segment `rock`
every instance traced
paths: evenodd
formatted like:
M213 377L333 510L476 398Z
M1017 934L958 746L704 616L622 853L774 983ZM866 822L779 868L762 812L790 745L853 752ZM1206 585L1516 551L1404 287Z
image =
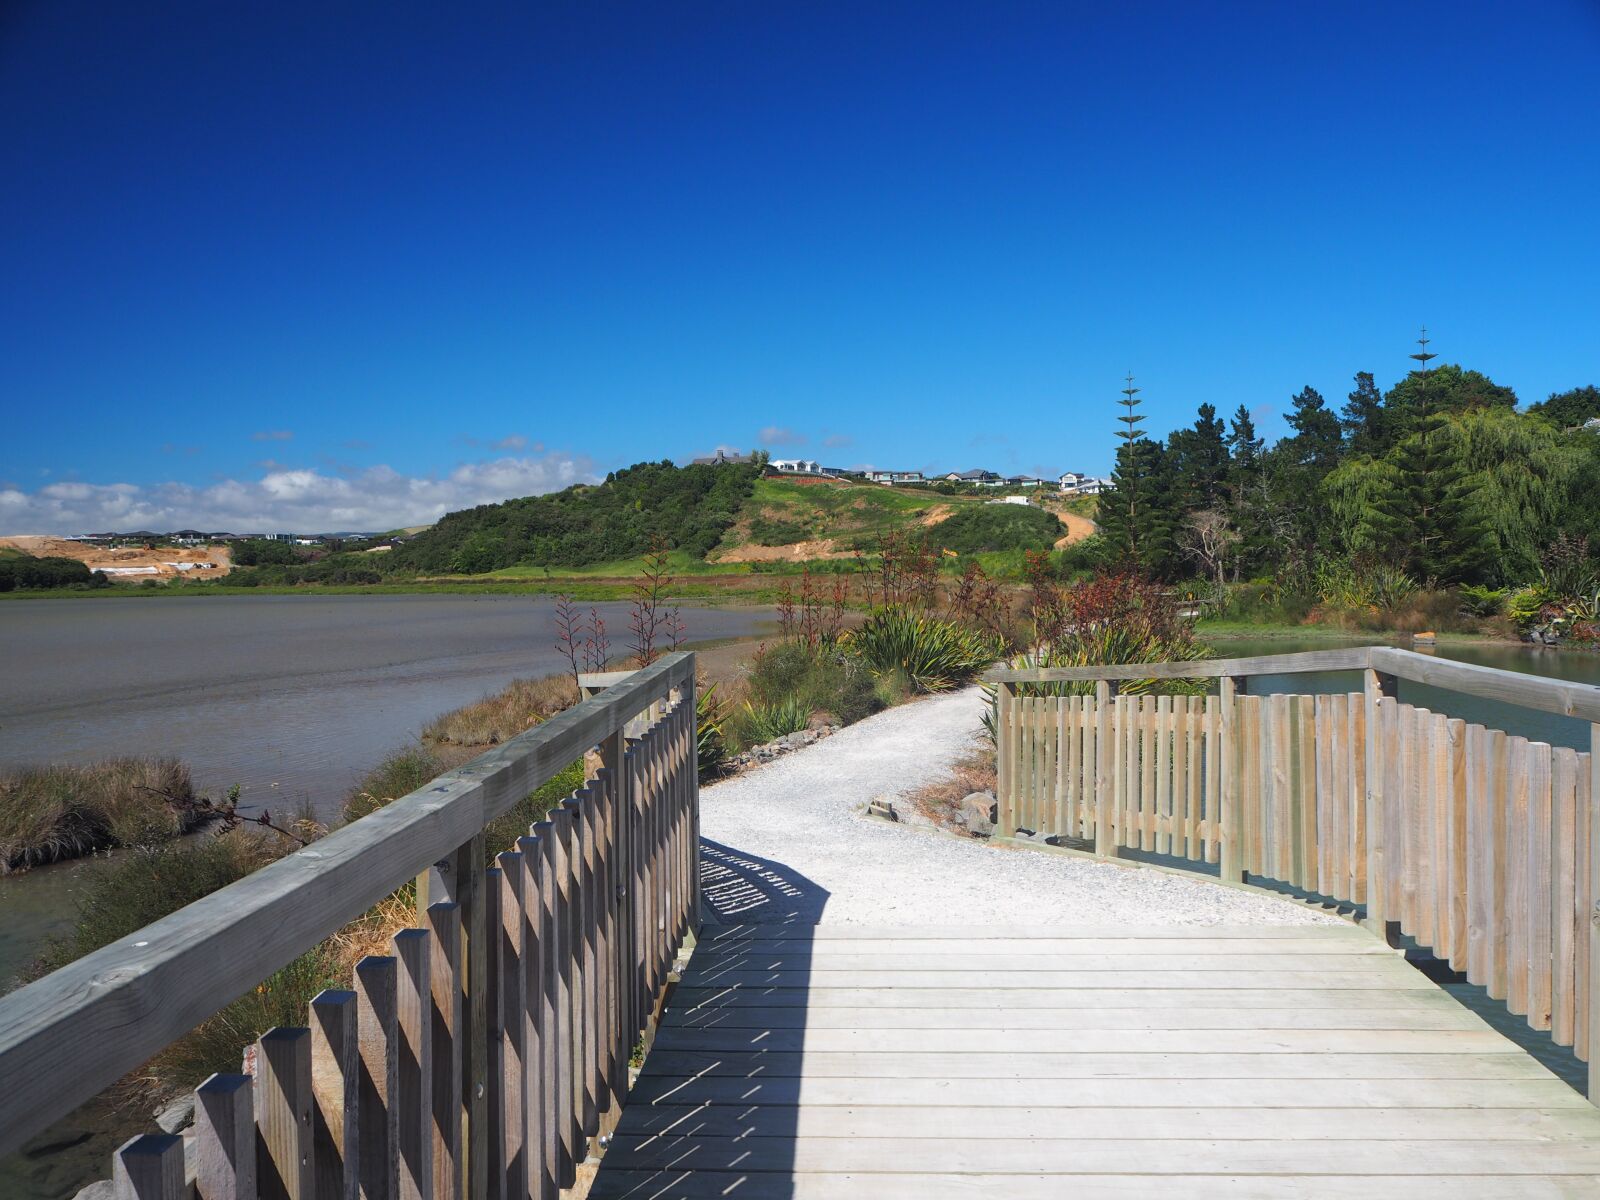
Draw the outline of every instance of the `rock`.
M116 1200L117 1192L114 1183L110 1180L101 1180L88 1185L75 1194L74 1200Z
M981 791L968 794L961 802L961 818L969 832L976 836L988 836L992 834L997 816L997 805L995 797L989 792Z
M178 1098L155 1114L155 1122L162 1131L169 1134L178 1132L193 1122L195 1109L195 1094L191 1092Z

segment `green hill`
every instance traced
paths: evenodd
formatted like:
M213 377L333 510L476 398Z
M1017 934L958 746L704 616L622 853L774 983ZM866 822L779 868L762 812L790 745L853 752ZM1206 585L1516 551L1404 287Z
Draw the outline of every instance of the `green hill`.
M993 504L993 497L834 479L764 478L756 465L679 466L645 462L613 473L602 483L453 512L385 554L339 553L296 564L265 565L236 572L230 583L243 586L306 583L369 584L421 576L493 576L510 579L539 576L630 575L638 571L640 557L659 539L670 549L674 574L746 572L767 564L850 558L859 551L870 551L890 532L911 532L937 549L962 554L1048 550L1066 531L1053 513L1034 506Z
M522 564L571 568L636 557L648 549L654 537L695 558L703 558L718 544L747 502L761 469L742 465L693 465L681 468L667 461L639 464L610 474L600 485L578 485L557 493L516 499L452 513L384 557L384 573L409 570L423 573L481 574Z

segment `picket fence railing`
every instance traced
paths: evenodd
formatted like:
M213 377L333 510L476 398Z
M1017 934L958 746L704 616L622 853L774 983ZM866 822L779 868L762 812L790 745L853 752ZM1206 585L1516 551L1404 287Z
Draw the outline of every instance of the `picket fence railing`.
M613 1128L626 1090L630 1056L662 999L675 956L698 922L698 797L693 654L679 652L626 677L607 677L605 690L417 791L219 891L0 1000L0 1152L8 1151L120 1078L370 907L415 879L417 926L395 934L389 954L361 959L347 988L324 991L311 1001L305 1027L270 1029L254 1043L254 1073L215 1075L198 1086L187 1177L182 1136L146 1133L122 1146L111 1163L115 1193L130 1200L372 1198L552 1197L572 1184L592 1139ZM487 864L484 827L580 758L591 764L584 785Z
M1249 875L1364 908L1368 925L1383 935L1407 934L1590 1065L1590 1096L1600 1093L1600 943L1600 688L1463 664L1385 646L1275 656L1106 667L995 670L987 677L998 685L998 835L1025 834L1109 858L1126 848L1216 867L1223 881L1242 884ZM1591 722L1591 752L1551 746L1399 701L1401 679ZM1333 695L1249 694L1252 676L1361 671L1362 691ZM1218 695L1178 694L1119 694L1119 682L1219 679Z

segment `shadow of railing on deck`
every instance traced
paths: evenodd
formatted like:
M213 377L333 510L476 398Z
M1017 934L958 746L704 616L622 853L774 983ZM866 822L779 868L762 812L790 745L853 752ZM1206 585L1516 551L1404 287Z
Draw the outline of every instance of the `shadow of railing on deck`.
M708 1195L758 1195L765 1200L794 1196L803 1085L804 1051L812 993L813 934L830 894L785 864L702 839L699 864L704 922L690 966L672 996L596 1182L594 1196L681 1200Z
M750 922L813 925L819 922L830 894L815 882L779 862L763 858L702 838L700 844L700 876L705 919L712 924L738 924Z

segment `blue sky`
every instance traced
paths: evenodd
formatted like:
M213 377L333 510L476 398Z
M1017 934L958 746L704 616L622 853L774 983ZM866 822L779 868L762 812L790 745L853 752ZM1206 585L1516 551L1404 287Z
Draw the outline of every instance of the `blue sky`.
M39 0L0 11L0 394L8 415L0 452L0 532L65 532L111 524L390 526L463 505L560 485L635 461L759 444L844 465L1102 471L1111 462L1113 405L1125 371L1137 374L1153 433L1191 421L1197 403L1251 407L1275 435L1289 397L1307 382L1341 402L1357 369L1393 383L1423 322L1444 359L1478 367L1528 399L1600 379L1600 126L1593 86L1600 49L1600 3L1488 4L605 4L139 5Z

